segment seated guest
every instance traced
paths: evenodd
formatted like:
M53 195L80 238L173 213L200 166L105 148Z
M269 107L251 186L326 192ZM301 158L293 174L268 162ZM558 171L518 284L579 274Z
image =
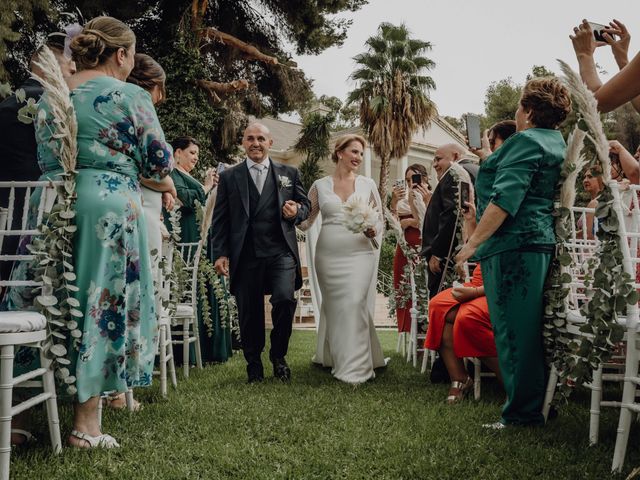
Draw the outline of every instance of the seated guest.
M200 241L200 228L196 213L199 203L201 207L205 206L208 195L216 195L218 177L215 169L208 169L205 174L205 180L203 185L191 175L199 159L199 142L192 137L184 136L175 139L172 144L176 161L176 169L170 174L176 187L180 214L181 242L187 243ZM211 308L211 316L210 321L205 322L201 314L201 308L198 308L198 324L202 357L204 362L225 362L231 355L231 331L230 326L222 325L217 300L212 286L208 284L208 301ZM176 359L181 360L180 346L176 346ZM210 260L209 244L206 240L207 254ZM170 225L165 214L165 223L170 230ZM211 323L210 329L205 323ZM190 354L194 355L193 348Z
M425 210L431 197L428 181L428 174L425 167L419 164L413 164L406 169L404 184L394 187L392 195L390 209L400 222L407 245L412 248L419 248L421 235L420 229ZM393 263L393 276L394 288L397 294L402 279L407 260L398 241ZM398 327L398 332L409 332L411 327L411 318L410 314L411 299L404 304L396 304L396 311ZM420 175L421 183L414 183L412 179L413 175ZM410 188L405 188L406 184Z
M0 146L0 181L36 181L40 177L41 172L37 159L37 148L33 124L26 124L18 120L18 111L25 105L28 99L39 100L43 92L43 88L37 80L29 78L19 88L25 92L25 99L24 103L17 100L15 93L10 96L0 103L0 131L4 134ZM46 44L52 51L59 64L65 79L75 73L75 63L64 55L63 50L64 36L56 37L50 36ZM14 223L22 220L22 213L24 198L24 192L17 192L14 205ZM15 235L4 239L2 254L11 254L16 252L19 238ZM42 77L42 72L37 64L42 46L31 57L29 67L31 72ZM12 262L1 262L0 271L0 279L8 280L12 267ZM3 189L0 193L0 207L6 207L8 202L9 189Z
M501 375L497 359L496 349L482 277L480 265L476 265L471 281L462 286L444 290L431 299L429 306L429 320L427 334L424 345L426 349L438 351L452 381L446 403L452 404L461 401L472 389L473 381L467 374L463 361L464 357L476 357L481 359L489 369L493 371L501 382ZM498 149L507 138L514 134L516 129L514 121L504 121L496 124L486 131L482 148L474 152L482 159ZM470 236L475 229L475 206L470 201L465 216L465 237Z

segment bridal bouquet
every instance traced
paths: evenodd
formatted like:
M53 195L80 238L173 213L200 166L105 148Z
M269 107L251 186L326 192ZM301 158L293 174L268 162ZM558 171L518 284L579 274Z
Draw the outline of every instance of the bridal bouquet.
M343 224L347 230L357 234L363 233L370 228L372 228L376 225L378 217L378 213L376 209L369 204L361 197L354 195L344 203L342 207L343 215ZM375 249L380 248L375 238L369 238Z

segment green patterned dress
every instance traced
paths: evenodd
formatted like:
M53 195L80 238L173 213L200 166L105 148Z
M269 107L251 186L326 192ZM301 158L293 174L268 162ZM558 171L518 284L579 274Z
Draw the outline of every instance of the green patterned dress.
M204 362L225 362L232 356L231 335L231 328L227 325L223 325L216 296L211 285L207 285L207 297L211 311L210 315L211 333L204 322L202 315L202 305L199 301L198 312L198 322L200 337L200 346ZM180 221L182 243L198 242L200 238L200 227L196 213L196 200L203 207L208 199L201 184L190 175L176 168L170 174L174 182L181 205L179 209L181 214ZM177 344L174 348L175 357L178 362L182 360L181 347ZM191 362L195 363L195 351L192 344L190 351ZM210 261L214 261L209 253L209 246L207 241L207 257ZM164 218L168 220L168 212L164 212ZM167 229L171 229L171 225L166 221Z
M563 137L558 130L531 128L514 135L482 163L476 182L479 220L490 202L496 205L509 215L493 235L477 248L475 259L480 261L490 316L493 327L500 367L507 396L500 421L504 424L539 425L545 423L541 412L545 391L545 369L542 337L543 287L555 244L553 204L566 147Z
M141 202L140 175L158 180L170 173L173 163L171 147L166 143L149 94L139 87L108 76L100 76L83 83L71 93L78 123L78 149L76 187L76 217L77 231L74 238L74 264L79 291L75 294L84 315L79 328L83 333L79 350L70 349L73 369L77 378L78 402L84 402L106 391L125 391L131 386L150 386L158 337L158 330L146 226ZM45 97L41 103L36 125L39 159L44 179L54 176L59 170L55 139L51 135L51 119ZM9 306L20 308L21 298L16 290L11 296Z

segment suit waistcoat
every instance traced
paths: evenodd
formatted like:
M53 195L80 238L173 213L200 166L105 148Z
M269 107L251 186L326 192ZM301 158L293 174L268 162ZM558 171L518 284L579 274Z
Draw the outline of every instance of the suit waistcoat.
M253 180L249 174L248 184L249 188L249 210L250 214L249 225L244 246L258 258L275 256L290 251L283 235L281 224L281 214L277 199L277 192L271 165L267 171L264 185L261 195L258 191Z

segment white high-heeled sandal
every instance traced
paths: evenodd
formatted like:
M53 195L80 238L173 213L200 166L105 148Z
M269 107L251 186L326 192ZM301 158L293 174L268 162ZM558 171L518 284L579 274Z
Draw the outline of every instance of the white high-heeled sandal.
M113 436L107 434L103 434L96 436L92 436L86 433L77 431L78 430L71 430L71 436L85 441L89 444L89 448L119 448L120 446Z

